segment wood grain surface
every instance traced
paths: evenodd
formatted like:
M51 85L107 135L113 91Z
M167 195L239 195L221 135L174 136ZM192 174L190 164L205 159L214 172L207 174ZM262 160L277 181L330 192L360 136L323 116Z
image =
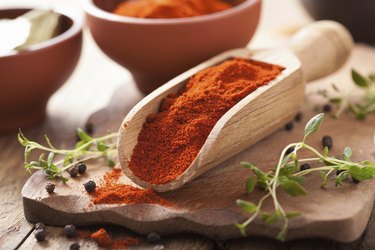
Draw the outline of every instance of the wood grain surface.
M56 181L56 194L50 195L43 189L48 181L42 172L35 173L25 185L22 191L25 215L27 219L33 222L41 221L47 224L63 226L72 223L79 225L94 225L100 223L108 223L124 226L142 234L156 231L163 234L182 233L192 232L218 239L227 239L241 237L239 230L233 224L237 222L242 222L248 215L236 206L235 200L241 198L256 202L263 194L263 190L257 190L249 196L245 194L245 184L250 171L240 168L240 161L249 161L267 171L276 166L280 152L286 144L301 140L305 123L315 114L305 110L303 122L296 123L293 131L289 132L282 129L254 145L181 188L161 195L173 204L169 208L151 204L119 205L90 205L90 197L84 192L83 183L94 179L98 184L103 175L110 170L100 161L89 164L89 170L86 175L73 179L66 184ZM291 221L287 239L310 238L327 238L343 242L350 242L359 238L365 229L371 213L375 196L375 181L368 181L355 184L349 181L338 189L332 184L325 189L320 188L321 179L318 174L306 178L305 185L309 195L298 197L291 197L279 191L279 199L286 211L300 211L303 215ZM365 121L356 121L349 115L343 115L340 119L326 118L321 130L307 142L320 149L322 135L331 135L334 139L334 146L330 153L340 157L345 146L351 146L355 152L353 160L375 160L375 149L373 139L375 117L370 117ZM258 220L246 230L249 236L258 236L275 237L279 227L266 224ZM97 133L104 132L111 124L104 123L97 127ZM265 205L265 211L272 211L272 203L268 201ZM124 183L134 185L126 176L120 180ZM361 127L354 134L352 129ZM116 124L120 124L120 116Z
M76 71L69 81L51 98L48 107L48 118L41 124L23 131L30 139L41 141L44 134L49 134L56 146L69 147L73 145L75 139L74 132L77 127L83 127L89 115L101 108L107 107L95 122L100 123L115 121L111 127L114 132L118 127L116 116L121 113L122 118L141 97L127 71L107 58L97 47L89 34L85 32L83 55ZM47 244L37 244L33 235L34 230L32 224L27 222L23 215L21 193L22 186L29 176L23 169L22 149L16 141L16 133L0 136L0 249L66 249L69 244L61 242L72 242L78 239L68 240L63 236L61 227L48 227ZM189 234L180 234L164 237L160 244L165 246L165 249L256 249L270 250L277 249L317 249L338 250L375 249L375 217L372 216L366 230L358 240L350 243L339 243L334 241L318 239L307 239L295 240L283 243L267 238L256 237L235 239L226 241L217 241L201 236ZM281 47L297 29L312 21L300 5L298 0L282 1L276 0L263 0L263 5L261 21L256 35L251 44L251 48ZM375 52L374 47L357 45L348 64L339 72L327 78L312 84L312 88L328 87L331 82L339 83L347 87L352 86L349 73L352 66L364 73L374 72ZM127 235L131 232L125 228L105 225L99 225L105 227L114 236ZM72 8L79 8L79 1L73 0L65 0L65 4ZM80 249L98 249L97 245L84 243ZM143 243L135 249L153 249L154 245ZM111 97L113 93L123 96L120 102L110 101L119 99ZM88 227L87 230L94 231L98 227ZM62 2L59 0L47 0L49 1ZM25 0L10 0L20 2ZM6 1L0 2L0 6Z
M23 216L20 194L21 186L17 184L19 178L21 183L28 178L22 167L22 150L15 140L15 134L1 136L0 144L2 152L1 159L2 172L0 170L1 181L7 185L1 185L1 198L5 201L1 207L1 222L0 249L13 249L24 244L30 249L58 248L61 241L67 241L62 239L45 244L37 244L34 239L32 225L27 222ZM286 243L281 243L273 239L255 237L222 241L207 238L189 234L181 234L163 237L161 244L165 245L167 249L349 249L375 249L375 217L372 216L366 230L358 240L350 243L340 243L333 241L321 239L309 239L293 240ZM65 115L62 108L62 114L52 113L42 126L38 126L24 131L31 139L40 141L45 133L49 134L57 146L66 147L74 143L74 131L76 127L83 127L84 117L73 117ZM109 124L108 129L114 131L119 127L117 114L125 115L140 97L126 85L122 85L116 89L107 107L88 121L93 123L95 128L105 123ZM372 48L364 46L357 46L350 60L343 70L325 79L309 85L309 92L312 93L323 87L327 87L333 82L340 83L345 89L353 85L348 74L351 67L361 68L365 72L371 72L373 64L367 63L374 61L375 53ZM127 230L122 227L111 227L103 225L112 235L128 235ZM64 238L61 227L47 234L47 240L54 238ZM92 103L90 96L86 95L80 100L84 103ZM143 244L136 249L151 249L149 245ZM56 106L59 101L62 107L66 106L64 100L56 100ZM134 93L126 98L120 98L125 93L130 93ZM73 86L70 94L68 90L67 95L73 94L76 90ZM17 218L18 223L14 223L13 218ZM195 241L194 248L190 247ZM91 226L89 230L95 230ZM98 91L101 86L97 86ZM168 243L173 240L173 244Z

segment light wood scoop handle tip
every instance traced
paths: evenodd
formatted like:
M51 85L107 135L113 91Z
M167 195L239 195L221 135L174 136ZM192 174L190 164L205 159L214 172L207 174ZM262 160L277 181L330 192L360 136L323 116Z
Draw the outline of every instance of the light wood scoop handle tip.
M349 57L353 46L353 39L349 31L344 26L337 22L328 20L326 21L319 21L311 24L303 28L292 38L289 46L291 50L300 60L305 79L308 82L325 76L332 73L341 67Z

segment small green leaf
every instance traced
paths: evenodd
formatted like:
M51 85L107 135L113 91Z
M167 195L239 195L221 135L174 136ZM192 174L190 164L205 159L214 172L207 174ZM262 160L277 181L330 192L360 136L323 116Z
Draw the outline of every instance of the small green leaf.
M363 164L370 167L375 167L375 163L367 160L365 160L361 162Z
M240 163L242 167L252 170L256 168L257 168L254 164L247 162L242 162Z
M286 217L289 219L301 216L303 214L299 212L288 212L287 214L286 212Z
M315 132L319 129L322 122L324 118L324 113L321 113L315 116L306 124L304 132L304 138L305 138L311 134Z
M352 153L353 153L351 148L349 147L345 147L344 152L344 156L348 159L350 159L351 155L352 157Z
M237 199L236 202L236 204L242 208L244 210L249 213L253 213L257 210L257 206L254 203L239 199Z
M279 175L282 176L286 176L288 177L300 169L294 164L297 162L293 162L293 163L288 164L281 168L280 171ZM297 163L298 165L298 162Z
M64 157L63 165L64 167L72 163L73 161L73 156L69 155L68 155Z
M255 165L248 162L241 162L242 167L252 170L256 176L258 176L261 180L265 180L267 178L267 174L262 171L257 167Z
M247 182L246 185L246 191L247 193L251 193L254 189L256 185L257 181L257 179L253 177L250 177Z
M92 139L93 138L81 129L79 129L81 128L77 129L77 133L78 137L82 140L80 141L84 141L85 143L91 141Z
M335 186L341 186L343 182L343 181L347 180L348 176L348 172L346 171L341 172L338 176L336 176Z
M340 104L343 100L342 98L331 98L329 99L330 103L336 104Z
M85 142L81 140L82 141L78 141L75 146L75 149L79 148L85 144Z
M279 219L281 215L279 211L278 213L277 211L273 213L265 213L267 212L262 213L261 217L263 221L264 221L269 224L271 224L276 223Z
M30 167L34 167L32 166L39 167L40 165L40 163L36 161L32 161L27 165L30 165Z
M113 168L116 164L112 159L108 158L107 161L108 167Z
M353 165L349 167L349 172L352 177L359 181L367 180L368 179L372 179L375 175L375 167L370 166L362 167L362 168L358 166L354 165Z
M105 144L101 141L98 141L97 144L97 148L100 152L104 152L105 151L109 148L110 148L109 146Z
M356 85L363 88L367 88L369 87L369 83L368 79L367 79L359 73L354 69L352 69L351 75L352 73L352 78Z
M367 116L365 112L362 110L358 110L355 114L356 119L359 120L365 120Z
M51 166L53 162L55 154L52 152L50 152L48 156L47 161L48 166Z
M293 196L304 195L306 194L306 192L304 188L297 182L293 180L291 180L283 176L279 178L279 181L281 186L284 190L284 191Z
M325 188L327 186L328 182L328 172L324 171L320 171L320 177L322 178L323 182L321 184L321 188Z
M24 135L20 129L17 137L20 144L25 147L29 141Z
M302 184L304 182L304 178L300 176L291 176L287 177L291 180L292 180L300 184Z
M329 148L326 146L324 149L323 155L326 157L328 157L329 152Z
M266 191L268 187L266 182L267 181L263 180L258 179L256 185L257 187L261 188Z

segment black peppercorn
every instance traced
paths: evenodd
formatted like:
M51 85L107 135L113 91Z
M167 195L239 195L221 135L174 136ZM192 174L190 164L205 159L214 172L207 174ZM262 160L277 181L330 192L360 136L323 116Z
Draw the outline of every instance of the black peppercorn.
M77 231L75 226L73 225L67 225L64 227L64 231L66 235L68 238L72 238L76 236Z
M294 151L295 147L290 147L286 150L285 155L286 156L290 154Z
M88 182L84 184L85 190L89 193L91 193L95 191L96 187L96 183L93 181L88 181Z
M92 123L90 122L89 122L85 124L85 132L90 135L93 135L94 131L94 127Z
M302 112L298 112L300 113L297 113L295 117L295 121L300 122L302 120L303 116Z
M331 136L325 135L327 136L323 136L322 141L323 148L328 147L326 148L331 149L333 146L333 140Z
M48 193L53 193L55 189L55 185L51 183L47 183L49 184L46 184L45 188Z
M332 110L332 106L329 104L325 104L323 107L323 111L326 113L330 113Z
M294 127L294 126L293 122L290 122L285 125L285 129L288 131L291 131Z
M46 236L46 231L43 229L37 229L36 231L35 229L34 236L35 237L37 241L44 241Z
M152 232L148 234L147 237L147 241L150 243L154 244L160 242L161 238L159 234L155 232Z
M300 166L300 171L303 171L311 168L309 164L307 163L303 164Z
M80 174L81 174L85 173L87 168L85 163L82 162L77 165L79 175Z
M40 230L38 229L42 230L45 230L46 228L44 223L36 223L35 226L35 230Z
M80 248L80 244L76 242L75 242L71 244L69 248L71 250L79 250Z
M78 173L78 167L76 166L72 166L74 167L70 168L68 172L69 172L70 176L74 178L75 177L77 177Z

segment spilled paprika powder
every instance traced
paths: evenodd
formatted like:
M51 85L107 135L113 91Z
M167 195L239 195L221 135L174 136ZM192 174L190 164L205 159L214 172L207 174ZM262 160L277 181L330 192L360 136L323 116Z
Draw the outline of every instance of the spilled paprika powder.
M140 244L140 240L137 238L133 237L129 237L114 239L112 239L108 233L104 228L100 228L100 229L93 233L88 232L86 231L82 231L78 232L78 236L81 238L86 239L90 239L96 242L99 246L111 249L127 249L131 247L136 246Z
M228 3L222 0L131 0L129 1L125 1L119 4L115 9L113 13L125 16L141 18L177 18L190 17L204 15L209 14L231 8L232 6Z
M154 204L158 204L166 206L170 205L170 203L157 194L151 189L144 189L124 184L119 181L123 173L122 169L118 168L114 168L111 172L106 173L103 178L103 181L95 191L95 192L89 194L91 197L91 201L95 204Z
M195 158L218 120L230 109L250 93L274 79L283 71L284 67L246 59L236 58L225 61L219 65L205 69L190 78L185 87L179 94L171 94L162 101L159 113L148 116L138 137L138 142L134 149L128 165L134 175L142 180L152 184L164 184L177 178L188 168Z

